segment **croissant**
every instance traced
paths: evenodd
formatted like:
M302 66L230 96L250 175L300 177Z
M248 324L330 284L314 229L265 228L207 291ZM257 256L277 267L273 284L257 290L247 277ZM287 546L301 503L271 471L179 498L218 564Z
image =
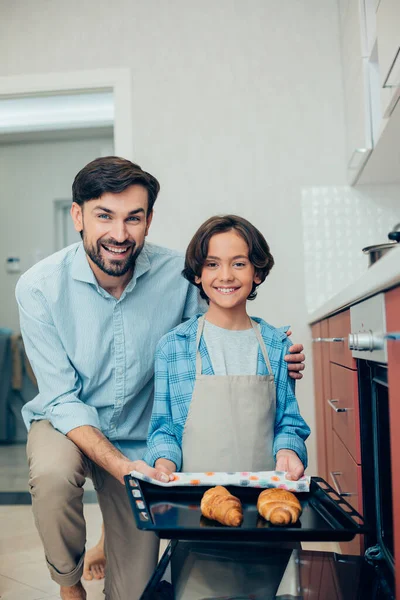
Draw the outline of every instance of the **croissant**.
M260 515L265 519L269 521L274 525L287 525L296 523L302 511L300 503L296 496L292 492L277 488L270 488L265 490L258 496L257 509Z
M217 486L206 491L203 496L201 502L201 511L203 516L209 519L215 520L224 525L236 527L242 523L243 519L243 512L241 503L239 499L231 494L227 489L222 486Z

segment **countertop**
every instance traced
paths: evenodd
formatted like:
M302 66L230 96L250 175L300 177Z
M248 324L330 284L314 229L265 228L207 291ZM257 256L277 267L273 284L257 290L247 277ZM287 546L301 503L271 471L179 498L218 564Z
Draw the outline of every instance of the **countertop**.
M309 324L314 323L378 293L400 284L400 247L392 250L371 266L371 267L349 286L333 297L315 311L309 315Z

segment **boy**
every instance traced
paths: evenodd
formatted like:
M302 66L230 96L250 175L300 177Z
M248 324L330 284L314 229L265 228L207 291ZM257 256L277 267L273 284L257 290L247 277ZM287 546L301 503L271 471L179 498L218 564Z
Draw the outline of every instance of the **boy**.
M268 244L260 232L245 219L232 215L212 217L201 226L187 248L183 276L200 289L200 294L208 302L208 310L204 316L196 316L175 328L161 339L157 347L155 370L155 397L148 438L148 448L144 461L170 476L175 471L195 472L216 471L261 471L274 469L288 472L290 477L297 479L303 475L307 462L306 440L310 431L300 414L294 391L294 384L288 376L284 358L288 345L286 334L260 319L250 319L246 310L246 302L255 298L257 288L266 278L274 263Z

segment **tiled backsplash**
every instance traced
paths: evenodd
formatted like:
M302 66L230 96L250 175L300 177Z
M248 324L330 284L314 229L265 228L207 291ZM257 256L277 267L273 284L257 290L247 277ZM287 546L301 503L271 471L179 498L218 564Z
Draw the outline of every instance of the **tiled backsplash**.
M400 185L388 186L363 186L358 188L344 187L312 187L302 189L302 208L305 268L306 300L308 311L312 312L363 274L368 269L368 256L362 253L363 247L388 241L387 235L400 220Z

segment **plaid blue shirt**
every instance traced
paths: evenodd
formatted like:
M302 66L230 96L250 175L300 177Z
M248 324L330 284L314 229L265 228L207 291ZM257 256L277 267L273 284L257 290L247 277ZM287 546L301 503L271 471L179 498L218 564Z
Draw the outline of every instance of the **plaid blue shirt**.
M179 471L182 464L182 436L193 392L196 374L196 337L199 315L176 327L158 342L155 358L155 395L147 442L148 448L144 458L148 464L153 465L158 458L165 458L174 462ZM290 344L283 328L279 329L273 327L261 319L253 318L260 326L260 331L266 345L275 381L276 391L276 412L273 449L274 455L281 449L289 449L295 451L306 468L307 464L307 452L305 442L310 433L310 429L301 416L295 394L295 382L289 377L287 365L284 358ZM199 348L202 358L202 373L206 375L214 374L206 345L202 336ZM257 375L267 375L268 371L260 349L258 351Z

